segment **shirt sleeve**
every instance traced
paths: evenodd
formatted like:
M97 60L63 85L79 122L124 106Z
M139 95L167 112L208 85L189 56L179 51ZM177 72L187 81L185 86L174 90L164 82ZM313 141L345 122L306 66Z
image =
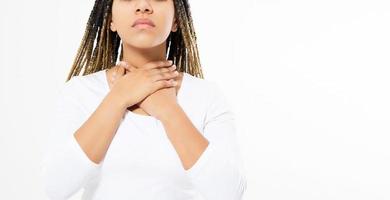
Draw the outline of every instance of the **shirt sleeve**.
M191 181L202 197L206 200L241 200L247 185L246 177L236 134L235 116L225 96L219 87L215 82L211 82L212 94L211 102L206 114L205 125L203 130L203 134L209 142L208 146L192 167L185 171Z
M50 127L50 132L45 147L43 163L41 170L45 187L46 195L51 199L60 200L67 199L77 192L93 177L99 173L102 163L96 164L90 160L79 145L74 136L75 131L84 123L88 116L86 115L77 99L76 93L79 85L77 85L78 77L73 77L63 85L58 94L54 109L53 118Z

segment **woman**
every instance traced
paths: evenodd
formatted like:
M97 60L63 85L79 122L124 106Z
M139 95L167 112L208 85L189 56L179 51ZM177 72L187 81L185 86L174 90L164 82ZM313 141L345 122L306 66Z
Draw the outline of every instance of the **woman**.
M203 79L197 50L195 33L187 0L96 0L88 22L85 34L71 71L59 94L44 164L45 185L47 194L50 199L67 199L84 187L83 199L126 200L133 199L180 200L191 199L216 200L241 199L246 188L246 182L236 137L234 115L224 95L216 83ZM120 63L115 65L120 46ZM79 75L83 69L83 76Z

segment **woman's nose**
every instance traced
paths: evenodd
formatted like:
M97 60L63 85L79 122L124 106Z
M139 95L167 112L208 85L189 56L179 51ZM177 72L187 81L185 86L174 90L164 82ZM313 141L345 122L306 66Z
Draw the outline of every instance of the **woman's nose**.
M148 1L146 0L142 0L138 1L138 2L136 6L137 10L136 8L136 13L140 12L143 13L152 13L153 11Z

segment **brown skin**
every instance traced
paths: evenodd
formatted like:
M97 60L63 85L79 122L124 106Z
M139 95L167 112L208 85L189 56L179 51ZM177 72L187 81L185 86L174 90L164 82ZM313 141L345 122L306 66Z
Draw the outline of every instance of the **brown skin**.
M140 68L150 61L166 60L166 53L165 49L166 45L166 40L172 30L172 32L177 32L177 25L175 17L174 5L172 0L159 1L137 0L130 1L118 0L114 0L112 7L112 20L110 25L110 29L115 32L115 30L122 39L123 47L123 61L136 68ZM152 21L155 25L155 27L151 29L138 29L132 26L134 22L140 18L146 18ZM133 106L132 111L139 114L149 115L150 109L147 113L143 107L148 103L148 99L144 102ZM166 91L167 92L173 94L173 89ZM149 98L153 98L156 95L153 95ZM162 102L158 102L159 106Z
M123 100L120 104L129 107L141 105L150 98L151 95L155 94L159 91L165 89L162 87L172 87L171 90L175 93L175 89L170 83L172 82L168 79L173 79L178 76L178 72L172 68L172 65L169 69L169 65L168 61L154 61L148 63L140 68L139 69L134 67L131 73L124 74L124 69L119 68L121 72L117 74L121 74L123 75L118 77L111 86L112 87L110 91L113 95L118 97ZM159 115L157 113L151 115L159 119ZM161 106L160 110L164 109L164 106L158 105ZM109 80L109 76L105 77ZM165 111L160 111L161 114Z
M152 0L134 0L130 1L120 0L113 0L112 19L110 30L117 31L123 42L123 61L128 64L127 68L129 73L117 73L117 76L110 85L110 91L96 110L90 117L75 133L75 138L88 157L95 163L100 163L104 157L114 136L127 107L137 105L133 112L154 116L162 122L167 135L179 156L183 166L186 170L192 167L206 148L209 143L192 123L177 101L176 95L181 85L183 74L173 74L172 69L166 60L166 40L171 31L177 31L173 0L156 1ZM140 18L148 18L154 22L155 27L150 29L139 29L132 27L133 22ZM116 66L105 72L110 83L113 71L119 68ZM175 79L179 82L177 86L170 84L170 79Z
M127 73L130 73L130 69L132 69L132 73L133 72L138 69L128 64L122 63L124 64L120 63L117 65L107 70L106 71L106 78L109 83L109 86L110 90L113 88L117 81L118 76L123 76ZM168 72L177 72L175 64L170 67L164 68L160 68L161 74L166 74L166 76L171 76L171 74L173 78L168 77L164 80L173 80L175 81L177 85L173 85L167 86L174 88L176 96L180 89L183 75L183 72L178 72L177 76ZM130 111L142 115L151 116L141 108L139 106L140 102L132 106L128 106L131 107ZM145 83L138 83L134 82L130 84L132 85L136 85L143 84ZM137 87L138 91L141 88Z

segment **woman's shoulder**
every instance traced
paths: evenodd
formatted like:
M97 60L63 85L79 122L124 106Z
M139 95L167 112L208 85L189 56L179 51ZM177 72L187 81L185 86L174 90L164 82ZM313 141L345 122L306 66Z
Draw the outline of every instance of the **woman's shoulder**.
M186 72L183 72L184 75L186 80L184 84L188 84L186 86L192 90L197 90L207 92L205 91L211 92L209 91L216 87L217 87L217 83L215 81L204 78L201 78Z
M184 76L188 76L184 83L185 84L185 94L187 95L182 95L188 97L188 101L191 102L197 101L195 102L205 105L209 109L213 109L216 107L220 107L226 109L230 109L230 101L228 100L223 88L217 81L210 79L205 79L197 77L188 73Z
M96 80L100 80L100 77L99 77L104 71L105 70L102 70L94 72L84 75L75 75L73 76L68 80L64 83L63 87L71 87L76 84L82 84L96 82Z
M186 77L185 83L187 87L192 93L195 92L199 92L212 98L214 98L217 96L224 95L221 87L218 82L214 80L197 77L188 73L184 72Z
M188 110L192 110L196 113L202 113L203 118L202 119L203 124L209 121L217 120L225 120L234 118L234 112L231 102L227 97L227 95L224 91L224 88L217 81L209 79L204 79L190 75L188 74L186 82L186 93L188 98L186 104L189 107Z
M65 90L71 90L74 92L89 93L87 92L100 93L104 93L107 88L106 87L103 77L105 70L101 70L85 75L78 75L74 76L64 84L63 85L62 89Z
M63 99L73 99L73 101L77 102L80 106L88 108L92 106L92 107L99 103L100 100L103 99L107 92L107 89L102 78L104 71L103 70L95 72L85 75L79 75L73 76L60 87L59 92L58 98Z

